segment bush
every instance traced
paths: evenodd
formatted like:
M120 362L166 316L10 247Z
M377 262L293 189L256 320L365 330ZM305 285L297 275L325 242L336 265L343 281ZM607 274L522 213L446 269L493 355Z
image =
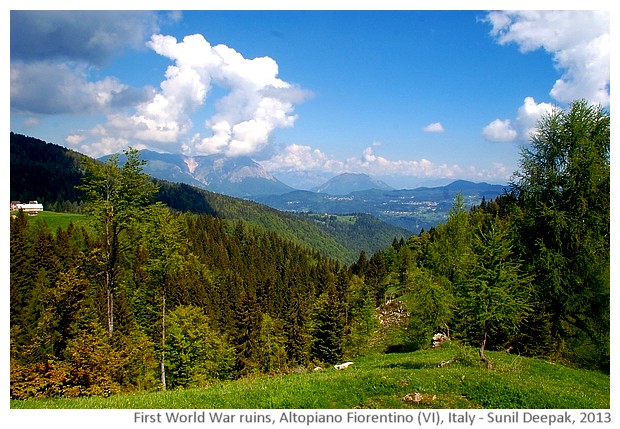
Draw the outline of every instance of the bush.
M121 387L118 381L122 363L119 353L112 348L107 341L106 332L97 324L93 322L80 325L80 334L69 341L63 354L65 360L57 361L47 359L43 362L28 364L20 364L16 360L11 362L11 399L43 398L62 396L70 397L87 396L108 396L120 392Z

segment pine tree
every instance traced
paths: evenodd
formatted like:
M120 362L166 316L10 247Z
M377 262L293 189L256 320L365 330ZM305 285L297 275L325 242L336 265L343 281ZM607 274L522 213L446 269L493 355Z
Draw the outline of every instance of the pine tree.
M308 362L310 345L310 335L308 331L309 309L311 300L309 295L297 290L292 290L288 293L290 302L286 316L285 330L286 340L285 348L286 348L288 362L292 365L304 365Z
M20 210L15 217L11 219L10 228L10 321L11 327L22 323L22 312L29 301L33 271L32 257L31 252L32 243L28 240L27 231L28 222L26 214Z
M232 336L232 343L235 348L236 354L236 370L238 374L245 375L260 372L260 335L263 316L258 305L255 293L251 288L243 288L241 294L240 301L236 309L234 329Z

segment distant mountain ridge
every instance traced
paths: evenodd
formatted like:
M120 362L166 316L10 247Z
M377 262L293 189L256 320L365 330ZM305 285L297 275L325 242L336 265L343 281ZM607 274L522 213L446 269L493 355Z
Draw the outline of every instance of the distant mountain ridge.
M255 161L245 156L229 158L222 155L188 156L141 150L140 157L148 162L143 171L158 179L185 184L221 194L251 200L281 211L304 213L327 213L344 215L367 213L394 227L416 234L422 229L427 230L447 220L447 215L458 192L463 195L465 204L469 207L480 203L483 196L489 201L504 193L506 186L460 180L456 180L444 186L395 189L385 183L366 174L345 173L335 176L309 191L295 189L278 180Z
M144 172L158 179L187 184L211 191L237 197L245 197L288 193L294 189L277 179L251 158L245 156L233 157L226 157L218 154L202 156L187 156L179 154L160 153L147 150L139 151L141 159L147 161ZM110 155L98 158L105 161ZM124 157L121 155L121 163Z
M375 188L355 191L342 195L296 190L275 179L254 161L246 157L227 159L218 155L194 157L145 151L141 151L141 158L147 160L145 172L162 181L158 198L176 210L210 214L230 218L237 218L228 208L234 206L237 213L251 212L264 219L257 223L273 224L272 215L265 216L264 209L245 207L231 196L241 197L283 212L349 215L369 214L397 229L390 231L388 235L416 234L422 229L427 230L446 220L457 193L462 193L466 207L480 204L482 197L489 201L505 193L507 186L458 180L444 186L394 190ZM80 160L86 155L33 138L11 133L11 200L37 199L45 204L67 201L76 201L79 197L74 187L84 172ZM328 226L317 218L305 219L331 233L333 229L324 229ZM353 176L342 175L337 181L345 182ZM374 182L362 177L363 188ZM278 214L274 210L273 215L281 218L285 213ZM307 240L296 235L302 242Z
M322 185L311 189L313 192L322 193L333 195L346 195L356 191L364 191L372 189L385 190L392 190L394 189L383 181L373 178L366 174L358 173L344 173L332 178Z

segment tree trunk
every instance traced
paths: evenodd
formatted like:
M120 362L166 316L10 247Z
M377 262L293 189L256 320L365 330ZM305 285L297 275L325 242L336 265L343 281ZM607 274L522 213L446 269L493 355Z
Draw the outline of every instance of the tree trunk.
M109 337L112 337L114 325L113 310L114 305L113 300L113 288L112 281L109 271L106 275L106 282L107 304L107 315L108 331Z
M481 360L486 363L487 367L489 370L493 369L493 362L489 358L485 356L484 352L487 339L487 334L486 329L484 333L484 338L482 342L481 349L480 347L479 353Z
M165 361L165 338L166 334L165 329L165 303L166 301L165 290L162 297L162 329L161 348L162 346L161 355L161 363L160 361L161 376L162 390L166 391L166 384Z

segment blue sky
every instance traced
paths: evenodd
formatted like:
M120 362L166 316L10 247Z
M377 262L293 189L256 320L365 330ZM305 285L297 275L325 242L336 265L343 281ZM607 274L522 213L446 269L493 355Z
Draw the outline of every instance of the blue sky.
M585 11L530 11L418 10L190 11L32 11L11 12L11 130L74 149L95 157L123 150L128 146L195 156L215 153L250 156L291 186L306 188L344 171L367 173L399 188L463 179L505 184L518 166L520 150L539 117L554 106L564 108L577 97L609 107L610 56L609 13Z

